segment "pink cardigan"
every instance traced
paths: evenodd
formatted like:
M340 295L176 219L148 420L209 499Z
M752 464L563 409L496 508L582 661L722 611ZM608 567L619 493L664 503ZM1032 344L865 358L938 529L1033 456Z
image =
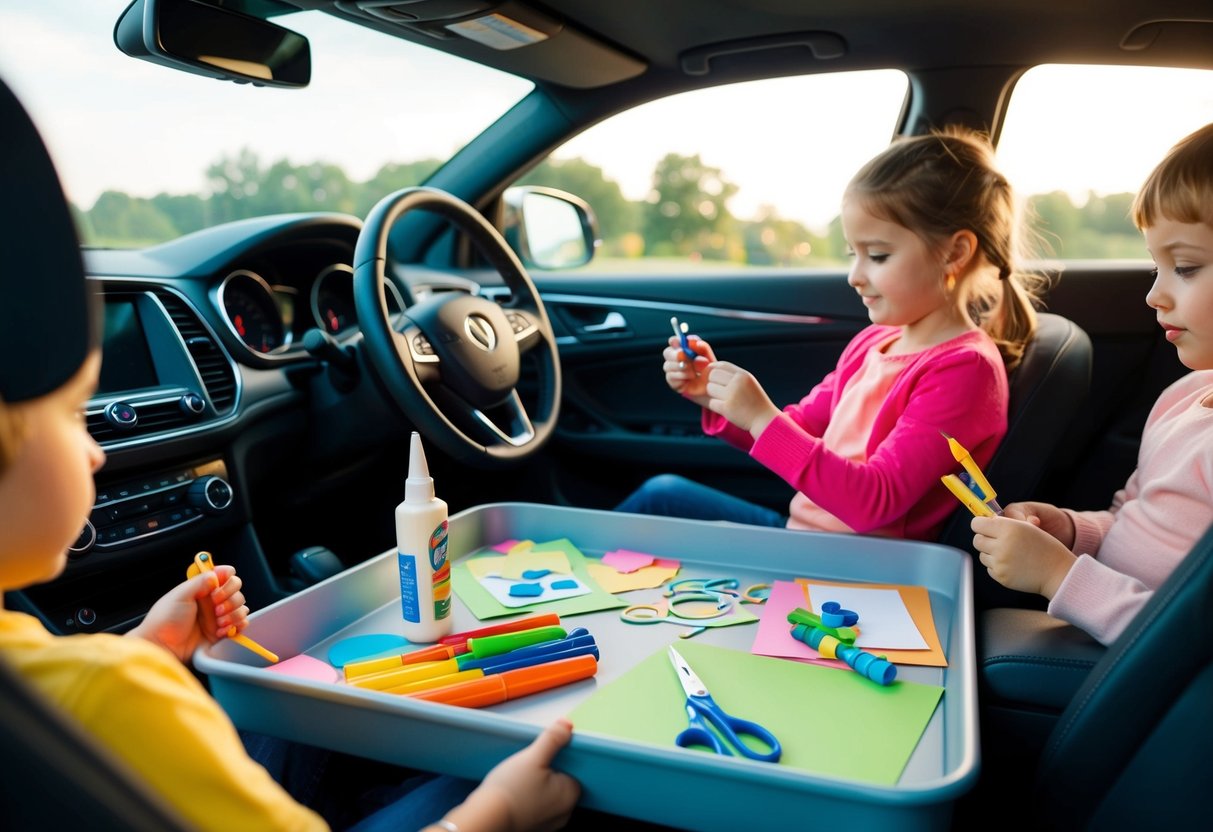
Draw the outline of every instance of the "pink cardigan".
M856 335L844 351L836 367L798 403L787 407L755 440L720 416L705 409L701 420L706 434L719 436L752 456L855 532L934 541L947 517L960 505L940 481L942 475L961 471L939 431L955 436L981 467L988 463L1007 428L1008 384L1004 365L995 344L983 330L973 330L909 357L875 418L864 463L845 459L827 449L820 438L849 379L861 368L869 350L882 348L901 333L898 327L871 325Z
M1079 626L1105 645L1115 640L1189 551L1213 520L1213 408L1202 406L1202 401L1213 393L1213 371L1198 371L1184 376L1161 393L1147 420L1139 447L1138 466L1123 488L1115 494L1109 511L1066 512L1075 520L1076 537L1073 550L1079 557L1048 606L1049 614Z

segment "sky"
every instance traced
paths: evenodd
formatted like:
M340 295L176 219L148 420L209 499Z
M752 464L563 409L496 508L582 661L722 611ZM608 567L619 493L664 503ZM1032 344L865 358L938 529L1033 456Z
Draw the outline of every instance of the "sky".
M43 131L71 199L86 209L107 188L138 195L204 192L206 166L247 146L269 163L285 157L295 164L317 161L339 163L354 180L366 180L385 162L449 155L526 93L530 83L425 50L409 50L374 32L358 37L353 58L333 33L348 28L311 14L282 21L312 40L313 84L305 91L255 88L179 73L122 55L112 43L112 27L128 0L6 0L0 7L0 75L15 89ZM654 165L666 153L695 154L741 188L729 205L735 215L747 218L768 203L781 215L819 228L837 213L839 195L854 170L889 141L906 87L901 73L889 71L772 80L702 91L642 106L593 128L556 152L559 157L581 156L604 169L632 200L646 198ZM999 149L999 162L1020 195L1063 189L1080 203L1089 189L1101 194L1135 191L1151 168L1177 139L1213 118L1213 72L1073 67L1033 69L1017 85Z

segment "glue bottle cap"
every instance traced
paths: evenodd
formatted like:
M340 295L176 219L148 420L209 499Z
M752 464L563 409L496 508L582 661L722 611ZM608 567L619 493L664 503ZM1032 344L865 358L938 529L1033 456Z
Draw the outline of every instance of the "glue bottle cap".
M405 502L425 502L433 500L435 496L434 482L428 471L428 466L421 442L421 438L418 432L414 431L411 435L411 440L408 477L406 481L405 496Z

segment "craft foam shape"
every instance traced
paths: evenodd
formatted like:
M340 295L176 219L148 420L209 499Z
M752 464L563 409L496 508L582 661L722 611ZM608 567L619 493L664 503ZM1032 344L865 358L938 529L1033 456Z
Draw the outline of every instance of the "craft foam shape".
M551 584L551 588L555 590L574 589L580 587L576 580L569 579L556 581Z
M327 657L330 664L339 669L343 669L346 663L380 657L386 655L404 652L403 648L411 643L402 636L393 634L368 634L347 638L337 642L330 648Z
M267 671L298 678L334 683L339 680L339 673L333 666L320 660L304 654L300 654L263 668Z
M533 570L528 570L523 572L521 577L526 580L537 580L551 573L546 569L535 569Z
M544 589L541 584L535 583L514 584L509 589L509 595L515 597L537 597L543 594Z

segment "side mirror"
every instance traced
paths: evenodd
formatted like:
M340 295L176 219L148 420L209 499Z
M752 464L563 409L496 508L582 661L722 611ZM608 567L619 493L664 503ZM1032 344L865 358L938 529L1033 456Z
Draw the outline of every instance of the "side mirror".
M117 21L114 32L115 45L127 55L200 75L254 85L299 88L308 86L311 69L309 42L304 36L259 18L194 0L134 0Z
M600 242L596 219L589 205L574 195L554 189L534 186L519 186L507 189L503 196L504 220L504 236L517 253L525 266L545 270L573 268L589 263Z

